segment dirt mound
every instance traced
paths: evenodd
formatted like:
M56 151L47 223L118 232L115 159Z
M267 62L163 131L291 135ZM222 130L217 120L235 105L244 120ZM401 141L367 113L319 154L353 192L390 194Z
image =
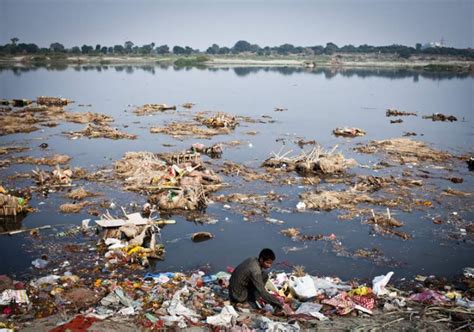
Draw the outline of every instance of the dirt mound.
M432 149L422 142L412 140L408 138L396 138L398 139L393 139L377 141L372 141L368 144L355 148L356 151L370 154L380 152L388 154L391 160L399 162L400 164L411 163L416 163L426 161L442 162L450 159L453 157L449 153Z

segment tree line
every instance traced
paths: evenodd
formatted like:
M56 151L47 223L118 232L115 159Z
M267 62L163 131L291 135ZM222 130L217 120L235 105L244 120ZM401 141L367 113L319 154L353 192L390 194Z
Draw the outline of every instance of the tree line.
M360 46L348 45L340 47L330 41L324 46L320 45L303 47L290 44L283 44L279 46L269 47L270 46L261 47L256 44L252 44L244 40L240 40L231 47L221 47L217 44L213 44L204 51L186 46L175 46L171 48L167 45L155 45L155 43L145 44L141 46L136 45L131 41L127 41L122 45L106 46L101 44L76 46L69 48L58 42L51 43L49 48L41 47L33 43L19 43L19 39L15 37L10 40L11 42L4 45L0 45L0 54L5 55L23 55L36 54L45 55L49 54L90 55L167 55L171 54L180 55L200 55L204 54L215 55L244 54L264 56L279 55L301 55L305 56L322 55L332 55L336 53L368 53L397 54L403 58L408 58L413 55L444 55L461 56L470 58L474 58L474 50L470 48L466 49L461 49L449 47L423 47L421 43L418 43L413 47L395 44L387 46L373 46L365 44Z

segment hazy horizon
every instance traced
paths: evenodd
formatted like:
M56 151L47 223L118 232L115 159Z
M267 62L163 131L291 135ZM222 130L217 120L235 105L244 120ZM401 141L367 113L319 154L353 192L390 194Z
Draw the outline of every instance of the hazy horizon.
M18 37L20 43L35 43L41 47L47 47L54 42L58 42L69 48L85 44L94 46L98 44L112 46L129 40L138 45L154 42L156 46L166 44L171 47L175 45L187 46L204 51L214 43L231 48L240 39L262 46L278 46L285 43L301 46L325 45L331 41L339 46L368 44L377 46L399 44L410 46L443 40L447 47L468 48L474 46L474 1L466 0L443 1L437 0L432 1L344 0L325 1L283 0L269 2L259 1L222 1L212 0L200 1L102 0L98 1L86 0L0 0L0 44L9 43L12 37Z

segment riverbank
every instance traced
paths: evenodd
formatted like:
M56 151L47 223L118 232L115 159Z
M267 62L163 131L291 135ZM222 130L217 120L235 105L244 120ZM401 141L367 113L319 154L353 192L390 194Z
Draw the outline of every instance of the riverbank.
M105 56L89 55L72 56L61 54L57 55L21 56L6 56L0 57L0 65L20 66L65 65L153 65L172 65L184 67L200 66L213 67L293 67L320 68L402 68L432 71L474 72L474 61L459 57L445 56L413 56L407 59L391 54L362 54L358 55L348 54L340 54L302 57L290 56L285 57L253 56L210 56L206 55L194 56L131 56Z

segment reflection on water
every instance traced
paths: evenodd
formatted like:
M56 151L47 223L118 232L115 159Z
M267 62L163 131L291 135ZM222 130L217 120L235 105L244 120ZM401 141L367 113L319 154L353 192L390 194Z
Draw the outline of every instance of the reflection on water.
M22 227L22 220L26 217L26 213L24 213L14 216L7 216L9 217L4 216L0 216L0 234L2 233L9 232L21 229Z
M157 70L165 70L172 69L176 71L189 71L194 69L211 72L226 71L232 70L237 76L243 77L261 72L272 72L284 75L303 74L323 75L327 79L335 77L339 75L343 77L357 77L361 78L370 77L380 77L394 79L412 78L415 82L422 78L434 80L455 79L463 79L473 76L468 72L442 72L418 70L403 68L345 68L341 67L321 68L311 68L286 66L270 67L266 66L238 67L208 67L204 66L180 67L166 64L156 65L93 65L88 64L78 65L56 64L52 65L32 65L27 67L19 66L10 66L0 65L0 72L5 71L11 71L16 75L40 69L45 69L49 71L64 71L71 67L75 71L80 72L95 71L99 72L111 70L128 74L132 74L137 71L145 72L155 75Z

